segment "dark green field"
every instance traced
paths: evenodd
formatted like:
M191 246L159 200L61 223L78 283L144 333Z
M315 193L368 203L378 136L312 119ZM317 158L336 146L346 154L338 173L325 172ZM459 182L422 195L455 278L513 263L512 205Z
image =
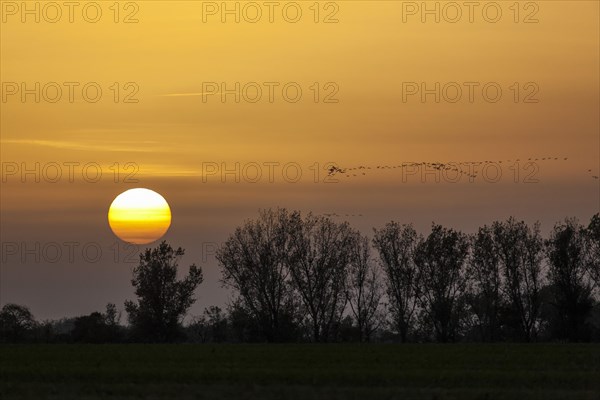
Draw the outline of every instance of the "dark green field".
M44 345L0 346L0 399L96 399L100 398L141 399L378 399L600 399L600 345L433 345Z

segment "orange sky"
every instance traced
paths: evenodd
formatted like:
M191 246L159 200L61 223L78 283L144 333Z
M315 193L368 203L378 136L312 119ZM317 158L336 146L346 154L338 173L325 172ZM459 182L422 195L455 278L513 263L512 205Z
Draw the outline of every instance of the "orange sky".
M424 231L433 220L469 231L484 223L511 215L530 221L541 220L546 231L557 219L574 215L585 221L600 208L599 173L599 7L597 1L520 1L518 17L512 2L497 2L503 14L497 23L487 22L494 10L481 1L469 23L467 7L455 24L450 2L428 2L429 8L439 4L440 22L409 7L422 2L365 1L319 2L318 24L312 1L296 2L303 14L297 23L287 22L281 10L286 7L293 18L293 2L279 2L269 23L267 6L261 6L262 19L254 24L248 2L240 2L240 22L202 13L220 2L161 1L121 2L117 24L111 2L101 2L102 15L98 23L87 22L78 8L69 23L67 8L58 23L47 22L56 15L40 3L40 23L19 9L21 2L2 2L0 75L2 80L0 153L3 169L1 199L3 258L0 285L0 303L14 301L29 304L37 315L51 317L95 311L109 301L120 303L133 295L129 282L130 269L119 250L116 263L113 256L118 243L106 223L107 208L117 194L134 187L146 187L161 193L170 204L174 218L166 239L189 250L184 263L204 265L206 278L194 311L225 301L228 295L218 284L219 273L210 249L246 218L253 218L260 207L282 206L320 213L337 213L365 232L392 219L414 223ZM489 176L436 183L433 174L403 176L400 169L376 169L378 165L398 166L405 162L461 162L489 160L503 173L497 183ZM60 259L55 263L10 255L13 246L71 242L100 244L104 257L96 262ZM440 103L430 94L422 101L419 93L408 96L405 91L414 83L432 88L440 82ZM346 168L362 166L373 168L335 175L336 182L324 183L329 161ZM236 104L234 94L203 96L223 83L231 90L237 82L247 89ZM496 104L485 100L482 88L486 85L502 89L502 97ZM302 89L302 98L296 103L284 100L283 86ZM221 178L223 162L230 169L240 162L240 183L231 174ZM103 91L97 102L87 102L81 88L87 84L92 97L97 86ZM39 104L32 93L21 98L22 84L32 90L39 81ZM39 184L31 173L21 180L22 167L33 169L39 163ZM251 104L257 85L263 91L260 100ZM456 86L462 88L462 97L451 103ZM468 82L475 86L473 102L468 100ZM51 184L57 164L63 177ZM254 184L256 165L261 166L262 177ZM299 169L303 176L295 184L292 172ZM131 12L138 23L123 22ZM73 165L73 183L68 178L68 165ZM269 85L275 88L273 102L269 101ZM93 174L99 167L103 174L96 182ZM137 182L123 182L129 172ZM338 23L323 23L329 14ZM53 103L58 86L63 96ZM69 84L73 89L73 102L69 98ZM532 183L523 183L531 172Z

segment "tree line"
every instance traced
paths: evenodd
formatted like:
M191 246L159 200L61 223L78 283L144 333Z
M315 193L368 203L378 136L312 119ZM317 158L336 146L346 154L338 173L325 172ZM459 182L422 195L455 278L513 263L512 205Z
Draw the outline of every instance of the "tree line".
M0 342L301 342L469 342L600 341L600 214L595 214L586 225L568 218L555 224L547 238L542 236L539 223L530 225L512 218L481 227L472 235L433 223L429 235L419 234L412 225L393 221L365 236L345 222L337 222L329 218L282 209L261 210L256 219L246 221L231 234L216 255L222 274L221 283L231 290L232 298L225 309L214 306L206 308L203 314L184 321L198 287L203 281L202 269L192 264L183 279L177 279L178 263L185 253L182 248L175 249L165 242L140 254L140 263L133 271L132 283L138 300L125 302L128 325L120 325L121 316L114 304L107 305L106 311L58 321L36 322L26 306L6 304L0 312Z

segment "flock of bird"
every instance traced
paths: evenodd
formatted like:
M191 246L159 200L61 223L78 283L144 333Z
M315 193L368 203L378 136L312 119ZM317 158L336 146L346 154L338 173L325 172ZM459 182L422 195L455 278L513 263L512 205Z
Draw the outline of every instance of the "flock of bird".
M361 217L364 215L360 214L346 214L328 213L324 213L323 216L332 218L343 217Z
M419 167L424 167L441 171L452 171L468 178L474 179L478 177L478 172L473 170L474 168L469 168L468 172L459 166L470 165L477 167L488 164L499 164L516 162L520 162L522 159L509 160L490 161L491 160L454 163L425 162L412 162L395 165L378 165L373 167L362 165L356 167L342 168L335 166L331 166L328 170L328 176L343 175L347 178L363 176L372 171L383 170L388 170ZM563 161L567 161L569 157L541 157L537 158L531 157L523 161L531 162ZM588 169L588 174L594 179L599 180L599 175L592 175L592 169Z
M406 168L424 167L435 170L444 171L452 171L468 178L474 179L478 177L478 172L474 171L478 168L469 168L469 172L464 170L459 166L468 165L479 166L496 163L498 164L520 162L531 162L568 161L568 157L531 157L526 159L505 160L491 161L491 160L454 163L426 162L412 162L395 165L384 165L368 166L362 165L354 167L343 168L333 165L328 170L328 176L342 175L348 178L361 176L365 176L369 173L374 172ZM362 217L362 214L350 214L324 213L323 216L332 218L349 217ZM592 175L592 169L588 169L587 172L592 179L599 180L599 175Z

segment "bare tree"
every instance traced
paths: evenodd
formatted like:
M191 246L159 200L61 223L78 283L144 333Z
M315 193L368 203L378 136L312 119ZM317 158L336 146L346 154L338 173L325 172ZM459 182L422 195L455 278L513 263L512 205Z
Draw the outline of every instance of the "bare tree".
M380 230L375 230L373 242L375 247L378 251L382 266L385 274L389 307L394 326L399 333L402 342L406 342L412 327L412 322L417 304L419 288L417 269L414 260L415 252L419 237L412 225L401 225L392 221Z
M420 294L420 304L429 321L433 326L436 339L441 342L455 341L460 328L460 322L464 312L464 298L467 282L465 271L465 263L467 259L469 250L469 241L467 236L460 232L437 225L433 225L431 234L418 244L415 254L415 262L419 271L421 288Z
M237 292L243 304L259 326L267 341L273 342L285 339L286 333L282 330L284 319L292 318L291 302L291 292L288 280L291 231L301 224L299 212L289 213L286 209L261 210L258 219L247 221L235 231L218 251L216 257L221 266L223 283Z
M381 303L383 291L379 273L377 266L373 261L371 257L370 240L356 231L354 239L354 243L351 249L350 264L348 278L347 298L353 315L359 330L361 342L369 342L372 335L380 324L383 317L381 310Z
M308 315L308 322L311 332L312 340L316 342L325 342L333 339L335 326L339 326L346 304L345 286L349 263L349 250L352 243L352 232L347 223L336 223L327 218L309 215L302 222L301 227L293 231L293 249L290 270L294 286L300 297Z
M585 247L586 269L592 281L596 288L600 288L600 214L598 213L592 217L588 226L585 230Z
M574 341L588 340L589 336L587 321L593 306L593 301L591 297L591 287L586 277L585 236L585 229L574 219L567 219L563 222L556 224L546 243L547 258L549 263L548 278L552 288L552 295L551 304L555 309L558 318L555 319L555 325L556 333L559 338Z
M503 306L502 283L502 276L500 266L500 259L497 249L492 228L485 224L472 238L472 251L467 270L470 285L468 297L468 303L476 318L482 341L494 341L500 339L501 323L501 311Z
M504 278L504 286L503 290L508 299L511 312L515 314L518 320L517 324L521 334L521 338L529 342L536 338L537 326L541 303L540 294L542 282L543 241L540 234L539 222L531 228L523 221L518 222L512 217L505 222L495 222L493 226L494 236Z

